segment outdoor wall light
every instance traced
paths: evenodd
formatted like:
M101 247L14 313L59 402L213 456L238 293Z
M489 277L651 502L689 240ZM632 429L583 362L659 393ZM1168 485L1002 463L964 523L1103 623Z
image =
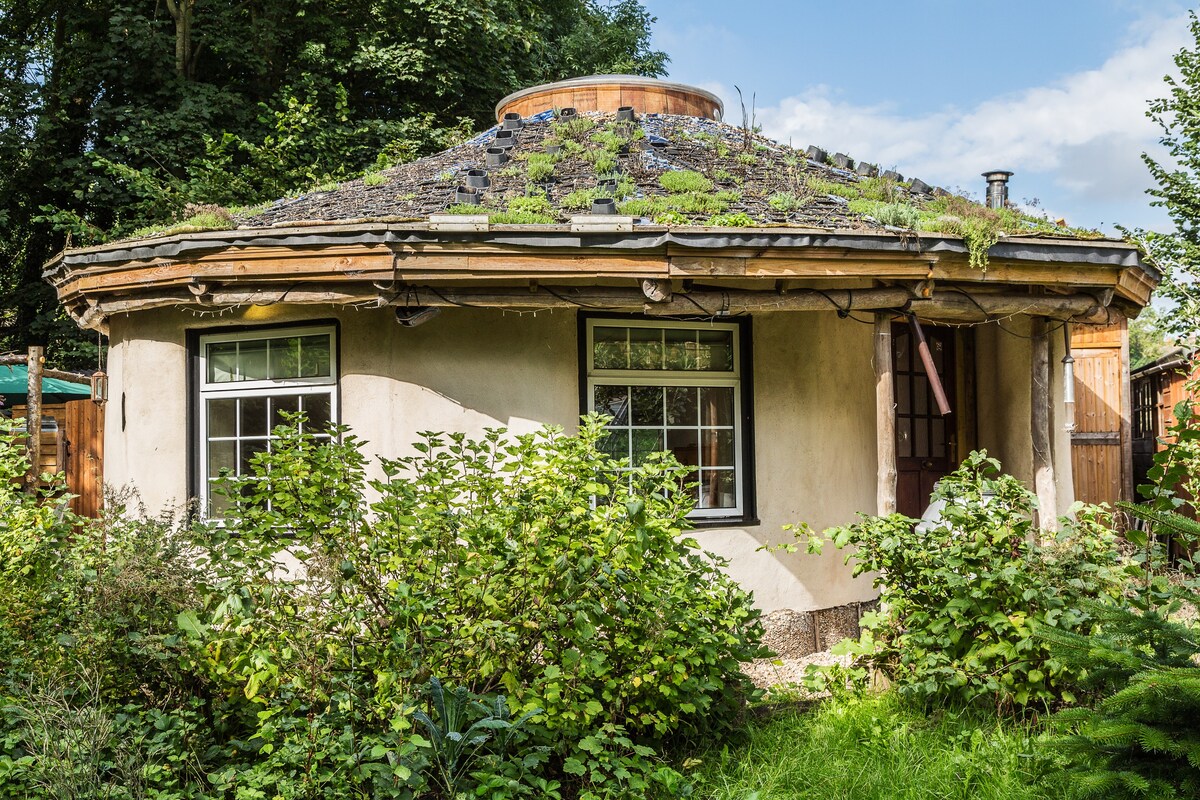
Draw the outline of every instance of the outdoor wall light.
M91 375L90 379L91 391L91 398L94 403L101 405L108 401L108 375L102 371L97 371Z
M1061 362L1063 366L1065 420L1064 427L1066 431L1071 432L1076 430L1075 413L1075 386L1074 365L1075 361L1071 353L1070 327L1064 323L1065 354Z
M410 307L397 307L395 310L395 316L397 321L401 326L410 328L415 327L437 316L442 310L438 307L412 306Z

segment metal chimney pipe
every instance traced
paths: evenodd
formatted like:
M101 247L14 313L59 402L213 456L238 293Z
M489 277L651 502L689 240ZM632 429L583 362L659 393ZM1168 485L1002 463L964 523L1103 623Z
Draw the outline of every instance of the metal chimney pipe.
M1006 207L1008 202L1008 180L1014 173L1010 171L1000 170L994 170L981 174L987 182L987 207L993 209L1000 209Z

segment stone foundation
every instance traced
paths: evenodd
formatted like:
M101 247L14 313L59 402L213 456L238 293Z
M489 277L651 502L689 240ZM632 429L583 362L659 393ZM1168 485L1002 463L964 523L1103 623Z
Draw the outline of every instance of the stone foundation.
M863 613L875 609L878 605L878 601L867 601L805 612L783 609L766 614L763 618L764 635L763 643L781 658L798 658L826 650L844 638L857 638L860 631L859 621Z

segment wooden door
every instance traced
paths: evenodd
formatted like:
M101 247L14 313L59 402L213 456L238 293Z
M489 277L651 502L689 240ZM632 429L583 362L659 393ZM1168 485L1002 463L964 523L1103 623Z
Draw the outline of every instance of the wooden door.
M939 410L909 325L896 323L893 327L893 339L896 403L897 473L897 510L908 517L919 518L927 506L936 481L951 472L955 466L955 423L953 414L943 416ZM935 367L939 374L951 408L955 408L954 347L954 330L946 328L924 327L924 331Z
M72 510L83 516L99 517L103 502L103 441L104 407L88 399L68 402L65 407L66 415L66 469L68 490L76 496L71 502Z
M1128 351L1126 323L1123 317L1119 322L1105 326L1072 326L1071 337L1074 362L1076 406L1074 412L1075 429L1072 435L1071 453L1075 499L1083 502L1115 504L1119 500L1132 498L1132 438L1130 428L1131 402L1128 384Z

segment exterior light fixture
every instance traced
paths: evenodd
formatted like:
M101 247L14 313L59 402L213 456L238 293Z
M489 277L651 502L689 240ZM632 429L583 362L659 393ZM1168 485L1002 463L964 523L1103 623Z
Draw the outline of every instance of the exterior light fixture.
M91 375L90 379L91 393L91 398L94 403L101 405L107 402L109 388L108 377L106 373L102 371L97 371Z
M409 307L397 307L395 311L395 316L397 321L401 326L409 328L415 327L428 321L441 313L440 307L414 306Z

